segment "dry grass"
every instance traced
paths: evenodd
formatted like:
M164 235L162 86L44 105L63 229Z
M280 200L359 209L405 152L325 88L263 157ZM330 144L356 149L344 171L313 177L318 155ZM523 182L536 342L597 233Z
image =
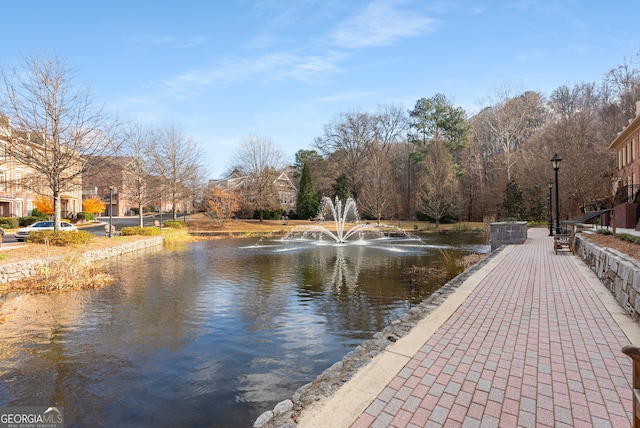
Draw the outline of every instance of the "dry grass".
M94 288L98 288L111 283L115 280L111 275L99 271L82 257L82 253L93 250L101 249L149 238L142 236L130 236L122 237L118 236L113 238L97 237L87 244L64 247L31 243L0 247L0 265L27 260L62 256L62 258L42 266L36 276L0 285L0 294L12 291L24 291L33 293L72 290Z
M224 226L220 226L219 224L203 214L195 214L189 216L187 220L187 225L190 230L199 231L240 232L287 232L297 226L308 226L316 223L306 220L289 220L284 225L281 220L265 220L261 222L258 220L231 220L226 222ZM415 230L422 231L435 231L433 223L421 221L397 221L389 220L381 222L392 226L396 226L405 231L411 232ZM482 223L477 223L466 222L462 223L441 225L438 231L442 232L449 231L461 231L484 230L486 226ZM331 230L333 226L333 221L329 220L323 223L323 226Z
M61 291L98 288L112 283L116 279L111 275L103 272L99 272L93 265L76 252L65 256L61 259L55 261L42 266L36 276L21 280L11 282L7 284L0 284L0 292L23 291L33 293Z

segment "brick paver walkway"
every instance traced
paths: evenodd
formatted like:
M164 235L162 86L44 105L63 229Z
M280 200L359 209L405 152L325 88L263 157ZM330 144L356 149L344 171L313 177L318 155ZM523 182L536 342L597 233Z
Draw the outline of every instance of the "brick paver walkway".
M465 302L434 335L429 338L419 352L377 397L352 427L575 427L584 426L607 427L629 427L632 408L631 395L631 361L620 350L629 341L593 290L569 253L553 254L551 240L543 229L531 229L526 244L517 246L484 278Z

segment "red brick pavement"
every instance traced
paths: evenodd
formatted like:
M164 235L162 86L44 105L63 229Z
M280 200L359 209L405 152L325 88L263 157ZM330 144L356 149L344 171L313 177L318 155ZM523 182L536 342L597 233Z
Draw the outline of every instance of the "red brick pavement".
M469 297L376 398L352 426L359 427L629 427L632 408L630 384L631 362L620 350L629 341L591 287L569 253L553 254L551 240L543 229L531 229L526 243L515 247L479 284Z

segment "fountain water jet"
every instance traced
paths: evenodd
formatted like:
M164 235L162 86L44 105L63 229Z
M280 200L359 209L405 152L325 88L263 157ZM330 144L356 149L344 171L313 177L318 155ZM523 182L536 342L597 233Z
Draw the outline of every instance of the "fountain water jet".
M335 242L340 244L344 243L351 237L356 234L362 236L366 233L374 233L376 237L380 237L384 235L376 226L360 222L355 200L352 198L348 198L343 205L341 201L337 196L333 202L330 197L323 197L317 217L319 223L311 226L299 226L290 231L283 239L289 239L302 235L303 238L312 233L317 233L332 238ZM322 225L326 221L334 221L335 232ZM347 225L355 224L354 225L347 229Z

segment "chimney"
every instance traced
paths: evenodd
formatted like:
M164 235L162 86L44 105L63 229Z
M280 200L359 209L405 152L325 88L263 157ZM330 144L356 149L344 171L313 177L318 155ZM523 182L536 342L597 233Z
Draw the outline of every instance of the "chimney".
M636 117L640 116L640 101L637 101L636 104Z

